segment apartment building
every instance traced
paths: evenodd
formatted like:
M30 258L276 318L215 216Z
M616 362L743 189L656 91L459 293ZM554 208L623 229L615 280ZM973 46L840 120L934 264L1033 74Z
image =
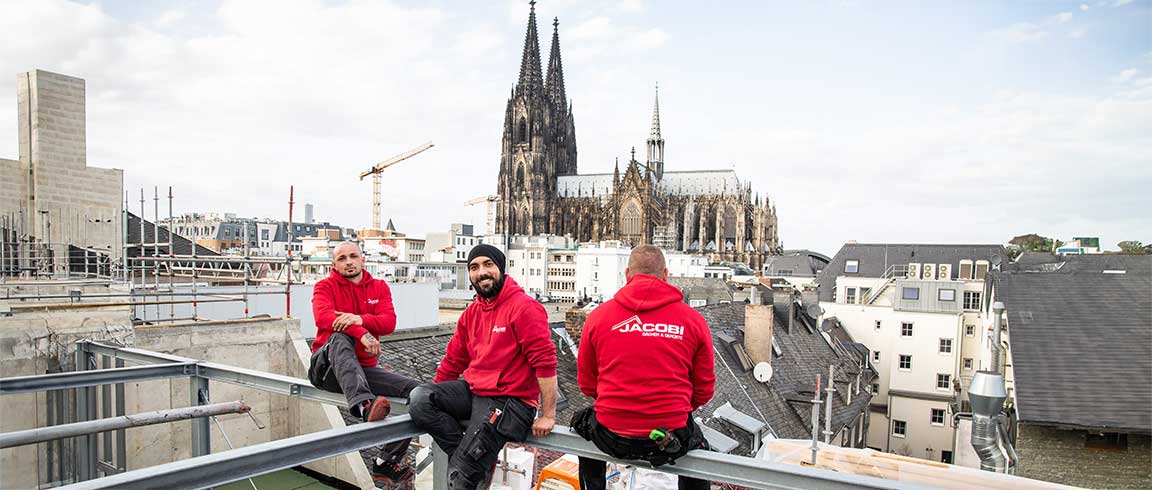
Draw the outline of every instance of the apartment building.
M984 280L994 264L999 264L1006 255L1001 245L864 244L846 243L817 277L819 301L824 311L823 320L833 320L871 351L870 361L879 374L872 386L872 419L868 436L869 446L879 450L948 463L955 462L956 443L952 415L965 404L967 386L975 372L983 327L979 316L984 297Z

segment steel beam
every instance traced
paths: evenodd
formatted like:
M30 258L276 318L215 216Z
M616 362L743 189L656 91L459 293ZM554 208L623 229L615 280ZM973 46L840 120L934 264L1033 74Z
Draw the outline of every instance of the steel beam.
M203 456L211 453L211 434L209 420L208 418L192 418L191 446L192 456ZM193 406L206 405L210 399L208 379L198 376L190 378L190 401Z
M897 481L865 476L839 473L833 471L794 465L772 463L762 460L701 450L695 450L676 460L675 465L660 466L659 471L674 474L762 489L919 489L924 487ZM573 432L568 427L557 426L551 434L544 438L529 437L527 444L537 447L608 461L615 461L649 467L645 462L621 461L606 456L591 443Z
M417 436L421 433L406 414L385 421L353 425L245 447L137 470L61 487L68 489L149 489L162 488L166 490L195 489L217 486L255 476L269 473L342 454L386 443Z
M162 364L121 368L68 372L54 374L0 378L0 395L63 389L70 388L83 388L106 384L114 384L126 382L191 376L195 374L196 364L180 363ZM78 395L83 397L86 390L79 390Z
M343 406L347 404L346 398L342 395L321 390L312 386L308 380L209 362L200 362L199 367L199 372L202 377L216 381L238 385L273 393L297 397L303 399ZM403 399L390 399L393 403L393 413L402 413L407 401Z
M19 446L70 437L100 433L121 429L166 423L194 418L199 418L225 414L249 412L250 407L239 401L148 412L118 417L113 417L84 422L71 423L0 434L0 449Z

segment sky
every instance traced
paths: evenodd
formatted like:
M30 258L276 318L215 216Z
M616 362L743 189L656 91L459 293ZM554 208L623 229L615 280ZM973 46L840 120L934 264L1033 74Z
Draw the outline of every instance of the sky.
M845 241L901 243L1003 243L1026 232L1056 237L1098 236L1109 250L1122 240L1152 240L1152 0L952 2L837 0L724 2L617 0L541 0L536 4L545 69L554 16L558 17L567 94L572 100L581 173L607 172L635 146L642 156L651 120L654 85L659 83L666 170L731 169L776 205L782 245L834 254ZM505 104L517 77L529 7L526 1L337 1L297 0L133 1L0 0L0 108L0 158L17 159L16 75L35 68L86 78L88 165L123 169L135 211L141 188L174 186L176 214L213 211L286 220L289 186L295 186L296 216L311 202L317 219L359 229L370 225L371 183L357 175L380 161L430 140L436 147L384 171L383 213L400 231L419 236L462 222L484 226L483 206L464 207L465 200L495 193Z

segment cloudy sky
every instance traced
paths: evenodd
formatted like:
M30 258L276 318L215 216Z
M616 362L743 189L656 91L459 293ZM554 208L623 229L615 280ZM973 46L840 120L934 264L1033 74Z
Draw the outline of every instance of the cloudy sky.
M641 154L650 123L653 86L659 81L668 170L731 168L777 204L783 245L834 253L844 241L876 242L1001 243L1020 233L1100 236L1109 249L1125 239L1152 240L1152 0L991 2L805 1L700 3L632 0L539 0L541 44L547 51L553 16L559 17L567 93L573 99L581 172L606 172L635 145ZM247 216L286 218L288 185L295 185L297 201L314 203L317 218L359 228L370 223L371 184L356 177L373 163L429 140L437 147L386 171L384 209L400 230L421 236L458 220L483 225L483 210L462 206L469 198L495 193L505 101L517 75L528 10L527 1L119 1L0 0L0 109L0 157L17 158L16 73L38 68L87 79L89 165L124 168L126 190L174 185L178 212L225 211Z

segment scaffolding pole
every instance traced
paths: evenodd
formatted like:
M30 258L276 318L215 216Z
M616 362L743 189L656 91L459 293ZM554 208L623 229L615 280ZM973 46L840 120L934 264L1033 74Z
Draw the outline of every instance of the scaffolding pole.
M204 418L219 415L250 412L250 407L241 401L228 402L181 408L148 412L138 414L65 424L0 434L0 449L20 446L71 437L90 435L122 429L167 423L183 420ZM111 448L106 446L106 451Z

